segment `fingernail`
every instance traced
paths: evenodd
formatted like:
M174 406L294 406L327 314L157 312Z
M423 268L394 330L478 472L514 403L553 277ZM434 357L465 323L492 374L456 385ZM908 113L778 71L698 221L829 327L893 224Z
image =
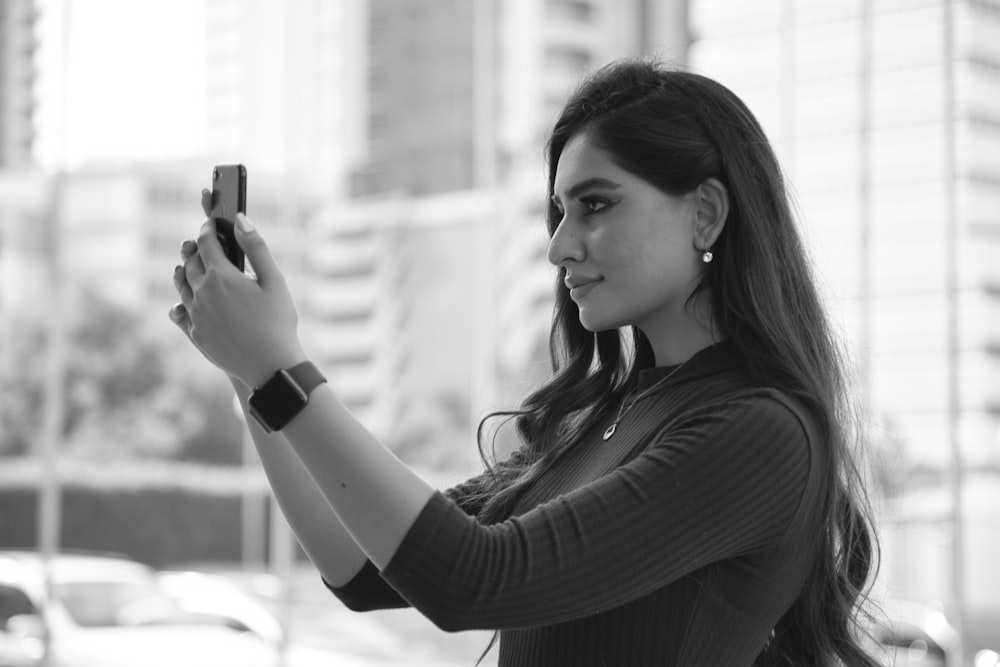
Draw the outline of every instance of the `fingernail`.
M236 222L240 229L244 233L249 233L253 232L255 228L245 214L241 213L237 213L236 218Z

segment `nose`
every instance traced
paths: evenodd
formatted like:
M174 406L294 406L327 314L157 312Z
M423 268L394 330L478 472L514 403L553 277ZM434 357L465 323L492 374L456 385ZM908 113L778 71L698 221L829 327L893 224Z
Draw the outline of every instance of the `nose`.
M585 249L579 234L579 230L575 228L569 216L564 214L558 225L549 240L547 250L547 258L550 263L560 267L569 261L582 261L585 257Z

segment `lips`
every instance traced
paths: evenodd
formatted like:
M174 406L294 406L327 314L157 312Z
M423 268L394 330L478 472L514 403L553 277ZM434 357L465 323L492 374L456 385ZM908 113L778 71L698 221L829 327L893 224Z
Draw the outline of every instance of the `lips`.
M570 296L575 299L582 296L588 292L596 285L604 279L600 278L594 278L579 276L568 276L563 282L570 291Z
M590 283L601 281L601 277L592 277L574 274L569 274L564 279L564 283L568 289L572 289L586 285Z

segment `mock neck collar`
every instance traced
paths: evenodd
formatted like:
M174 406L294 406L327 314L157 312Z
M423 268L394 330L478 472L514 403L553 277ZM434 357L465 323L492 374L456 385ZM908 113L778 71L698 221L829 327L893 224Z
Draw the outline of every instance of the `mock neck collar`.
M740 358L734 346L726 340L703 348L682 363L673 365L649 367L639 370L637 388L640 392L650 387L673 373L669 383L695 377L700 377L731 369L740 365Z

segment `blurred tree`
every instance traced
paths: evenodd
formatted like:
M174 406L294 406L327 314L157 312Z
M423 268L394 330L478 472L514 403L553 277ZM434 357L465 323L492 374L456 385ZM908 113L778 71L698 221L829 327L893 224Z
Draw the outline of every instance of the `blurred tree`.
M19 321L17 335L8 335L0 349L0 455L20 455L27 452L40 424L43 400L44 366L44 336L41 324L31 319Z
M66 417L64 429L63 456L92 459L151 457L196 459L217 463L238 463L241 457L242 428L231 406L231 389L222 374L207 365L163 316L162 321L146 321L134 312L83 291L73 300L74 306L66 315L68 342L66 365ZM41 422L46 353L43 321L27 318L20 330L0 352L0 456L30 455Z
M81 295L79 311L72 314L67 361L67 394L65 435L72 436L87 432L95 423L104 428L122 426L141 419L144 413L149 414L148 401L165 380L163 354L158 344L142 331L138 317L125 309L90 295Z
M469 438L470 427L468 398L457 391L438 390L422 396L410 406L408 412L398 425L395 434L391 439L393 451L409 464L425 466L439 470L453 470L457 461L465 461L464 455L474 450L475 442Z

